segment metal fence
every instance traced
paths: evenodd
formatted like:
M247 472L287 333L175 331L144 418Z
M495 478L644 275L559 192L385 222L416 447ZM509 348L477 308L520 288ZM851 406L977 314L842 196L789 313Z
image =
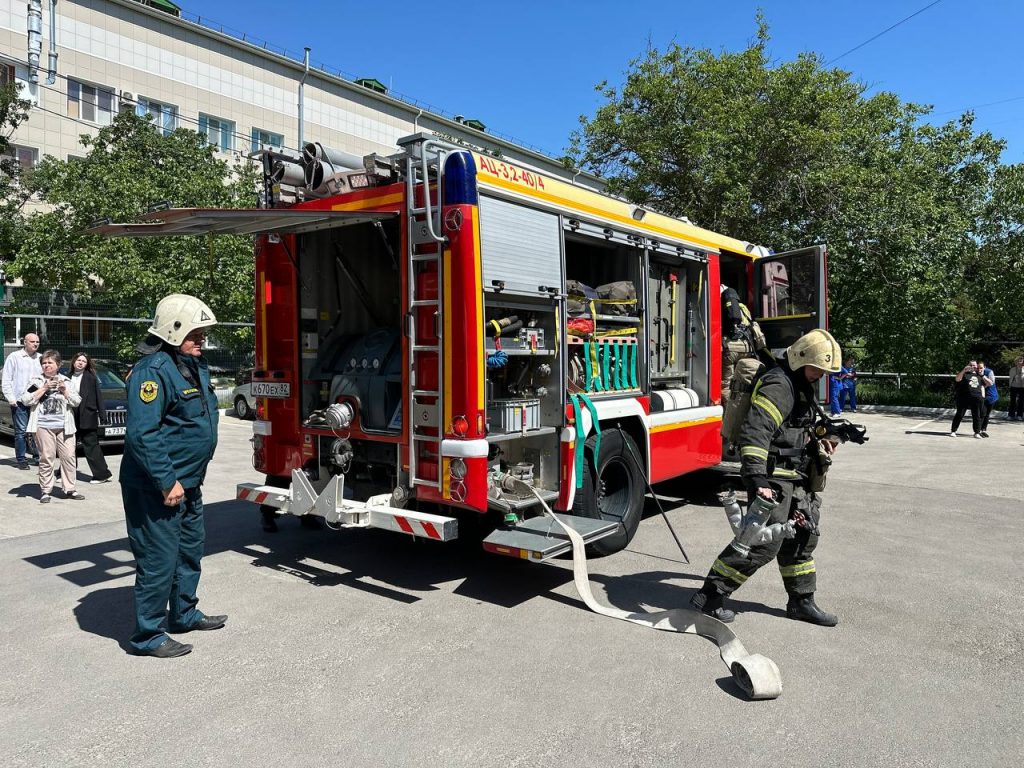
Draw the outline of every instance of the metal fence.
M95 359L115 361L131 366L139 355L133 350L136 343L145 337L151 318L117 316L114 306L89 297L58 291L42 291L8 287L0 308L0 337L4 359L22 346L23 335L30 332L38 334L41 340L41 350L56 349L65 360L79 352L85 352ZM212 329L204 349L204 354L218 383L223 384L233 380L238 371L253 364L253 322L222 322Z

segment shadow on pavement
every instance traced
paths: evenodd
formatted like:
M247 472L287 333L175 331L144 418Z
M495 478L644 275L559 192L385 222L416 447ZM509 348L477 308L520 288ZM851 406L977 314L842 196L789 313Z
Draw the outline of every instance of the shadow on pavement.
M119 587L95 590L85 595L73 610L76 620L83 631L113 640L126 652L130 652L129 637L132 633L134 623L132 587L127 585Z
M296 577L315 587L346 586L407 604L421 599L416 593L435 591L440 584L461 580L454 594L509 608L539 596L571 580L571 571L560 567L544 566L489 555L481 549L479 532L469 531L467 539L446 543L429 542L380 530L312 530L284 525L278 534L266 534L260 530L258 510L251 504L234 500L206 504L206 558L224 552L235 552L249 558L253 568L266 568ZM79 587L95 587L134 573L134 561L126 535L102 542L29 556L25 561L41 569L51 571Z
M230 551L248 558L251 566L283 573L317 587L348 587L406 604L418 601L421 593L437 590L441 584L459 580L453 594L509 609L539 596L564 599L552 591L573 580L568 560L541 565L487 554L480 546L483 533L472 519L460 520L463 537L450 543L437 543L378 530L309 530L282 517L278 534L263 533L257 507L235 499L206 504L206 557ZM83 588L101 586L134 573L134 561L126 535L105 541L26 557L25 561ZM660 582L681 574L658 571L625 578L599 577L614 604L638 610L641 600L667 607L686 605L691 590ZM122 638L130 627L131 586L92 590L75 611L84 630L114 638ZM718 514L715 496L721 483L721 472L710 472L658 486L658 493L686 499L678 502L715 507L697 512ZM739 610L766 610L761 606L739 603ZM648 498L647 513L659 514L653 500ZM704 572L681 575L699 583ZM21 487L27 492L39 490L34 484ZM565 602L579 606L576 598L564 598Z

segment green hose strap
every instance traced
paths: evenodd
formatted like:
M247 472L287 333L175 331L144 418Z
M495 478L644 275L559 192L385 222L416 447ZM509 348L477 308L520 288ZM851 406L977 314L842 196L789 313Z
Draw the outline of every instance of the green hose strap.
M630 344L630 359L629 366L630 384L632 389L638 389L637 375L638 344Z
M574 450L574 469L576 481L576 488L581 488L583 483L584 449L585 436L584 434L578 395L572 394L570 399L573 410L573 415L575 423L575 430L576 434Z
M610 345L607 341L601 344L601 352L603 376L604 391L613 389L613 383L610 378Z
M594 477L597 478L597 462L600 454L601 440L601 429L599 423L597 409L593 402L585 395L578 395L590 413L592 419L593 429L596 437L595 442L593 461Z
M627 378L627 365L623 355L629 355L625 344L619 341L616 345L616 373L618 389L622 390L626 388Z
M572 405L576 436L574 452L574 469L576 477L576 488L581 488L583 483L583 469L585 457L584 449L586 440L581 414L580 401L590 413L596 438L594 453L594 476L597 477L597 458L600 452L601 433L596 406L585 394L577 393L569 396Z

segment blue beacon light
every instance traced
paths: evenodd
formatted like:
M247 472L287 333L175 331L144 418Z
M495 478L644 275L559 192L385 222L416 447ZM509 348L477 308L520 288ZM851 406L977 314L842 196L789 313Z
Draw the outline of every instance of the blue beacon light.
M476 167L473 157L469 152L459 151L451 154L446 158L444 168L443 205L455 205L464 204L477 205L478 197L476 181Z

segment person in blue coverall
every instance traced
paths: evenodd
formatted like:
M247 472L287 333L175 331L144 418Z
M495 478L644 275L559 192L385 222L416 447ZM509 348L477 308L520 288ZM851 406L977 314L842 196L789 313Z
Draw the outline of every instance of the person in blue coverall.
M981 430L980 434L982 438L989 438L987 430L991 413L999 397L993 370L987 366L983 361L978 360L978 369L982 378L982 383L985 388L984 395L984 399L981 408Z
M144 355L129 374L127 427L120 479L129 541L136 560L135 604L136 626L129 642L132 654L170 659L191 652L192 646L172 639L166 634L219 629L225 625L227 615L207 616L197 608L197 589L205 540L201 485L217 444L219 409L202 351L206 329L217 323L213 312L203 301L189 295L171 294L160 301L146 339L137 346Z
M850 410L855 413L857 409L856 398L856 379L857 375L855 363L853 357L848 357L845 361L842 367L838 378L841 380L842 388L839 398L840 408L840 413L848 405Z

